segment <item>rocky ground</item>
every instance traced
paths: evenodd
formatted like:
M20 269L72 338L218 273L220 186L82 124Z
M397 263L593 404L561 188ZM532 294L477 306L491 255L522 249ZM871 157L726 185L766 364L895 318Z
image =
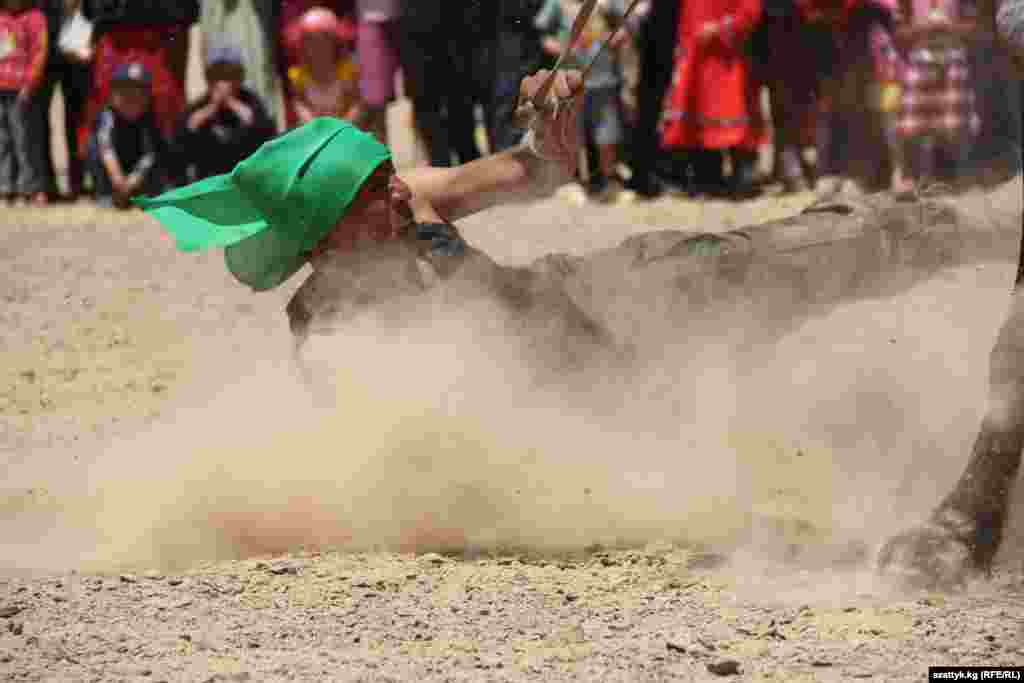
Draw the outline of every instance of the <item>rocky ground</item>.
M1020 665L1024 601L1018 577L1004 576L966 596L854 596L832 603L753 599L737 593L728 575L713 569L720 559L667 546L628 551L594 552L586 558L532 561L517 557L465 560L436 555L305 555L199 567L182 574L67 575L35 580L8 579L2 585L0 659L4 680L118 681L451 680L710 680L725 676L762 681L921 681L929 665Z

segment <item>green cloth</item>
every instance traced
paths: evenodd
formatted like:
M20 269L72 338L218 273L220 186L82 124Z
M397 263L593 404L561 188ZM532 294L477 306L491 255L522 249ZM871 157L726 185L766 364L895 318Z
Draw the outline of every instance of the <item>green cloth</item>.
M253 155L238 163L230 174L214 176L153 198L137 197L132 200L159 221L173 235L179 250L188 251L224 247L227 267L238 280L257 291L271 290L292 276L305 263L311 250L332 230L353 201L362 185L381 163L391 158L389 150L371 135L342 120L322 116L263 145Z

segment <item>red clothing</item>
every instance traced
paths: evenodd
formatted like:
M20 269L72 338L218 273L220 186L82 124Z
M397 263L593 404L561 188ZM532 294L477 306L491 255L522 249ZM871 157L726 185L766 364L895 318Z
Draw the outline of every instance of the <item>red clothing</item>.
M722 149L734 147L753 150L765 142L765 129L760 110L758 90L744 46L759 22L761 10L760 0L683 0L680 12L678 38L673 79L666 95L661 124L663 146L670 148ZM719 22L722 28L718 34L708 39L697 37L704 23Z
M152 77L152 108L159 128L168 140L173 136L177 120L186 107L184 85L174 74L170 65L170 53L173 46L172 41L179 31L187 31L189 27L149 27L148 26L113 26L101 36L96 46L93 70L93 84L84 122L79 132L79 143L83 151L89 135L98 114L107 104L110 93L110 81L116 68L120 65L132 62L139 62L146 66Z
M19 91L26 88L31 92L41 84L43 79L48 51L48 39L46 18L41 10L35 8L16 13L0 10L0 91Z

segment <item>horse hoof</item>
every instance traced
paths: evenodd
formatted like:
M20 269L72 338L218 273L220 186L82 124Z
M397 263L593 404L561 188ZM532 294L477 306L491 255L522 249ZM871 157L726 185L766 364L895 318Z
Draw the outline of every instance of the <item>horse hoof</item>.
M878 570L884 575L890 576L907 587L914 589L949 591L963 588L973 570L970 549L964 541L950 530L935 524L927 524L903 532L889 539L879 553Z

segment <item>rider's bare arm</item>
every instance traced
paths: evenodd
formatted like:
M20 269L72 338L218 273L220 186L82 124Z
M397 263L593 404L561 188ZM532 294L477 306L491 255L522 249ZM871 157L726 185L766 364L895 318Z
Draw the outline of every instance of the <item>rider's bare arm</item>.
M537 113L531 123L534 144L526 144L453 168L418 168L403 173L402 178L410 187L414 197L431 205L445 220L452 221L499 204L529 200L548 195L569 179L575 167L579 148L578 117L582 100L578 97L583 85L581 73L574 71L561 71L556 74L541 71L523 80L520 90L521 101L526 101L538 94L551 75L550 94L560 105Z
M485 157L461 166L450 168L415 168L402 173L401 177L410 186L414 199L431 205L444 220L453 221L500 204L531 200L549 195L570 178L563 163L541 160L523 144L507 151Z

